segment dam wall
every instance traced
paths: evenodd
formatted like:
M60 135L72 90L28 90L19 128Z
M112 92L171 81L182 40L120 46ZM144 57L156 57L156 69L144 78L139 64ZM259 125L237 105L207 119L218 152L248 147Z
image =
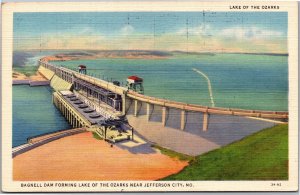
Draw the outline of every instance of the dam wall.
M43 76L49 80L53 79L51 78L56 74L54 72L49 69L46 68L42 66L39 66L38 71L39 73L43 75Z
M62 79L56 75L54 75L51 80L50 82L50 86L56 91L66 90L70 90L72 86L72 83L70 83Z
M163 106L153 105L147 110L147 103L141 102L134 103L134 100L132 104L128 104L129 108L128 107L127 117L129 124L133 127L135 131L141 135L147 140L154 144L182 153L194 156L199 155L226 145L266 128L274 126L277 123L270 121L266 121L240 116L214 114L208 115L209 123L206 132L202 130L204 113L199 112L185 111L183 114L182 110L171 108L165 109L165 119L163 119ZM135 104L137 104L137 109L135 109ZM183 124L181 119L185 120Z

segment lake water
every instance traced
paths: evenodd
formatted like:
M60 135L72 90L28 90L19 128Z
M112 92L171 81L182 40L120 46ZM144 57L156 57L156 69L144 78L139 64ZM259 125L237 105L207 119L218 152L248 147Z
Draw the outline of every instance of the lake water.
M28 85L21 85L17 86L13 86L13 147L26 143L28 137L38 135L45 133L63 129L67 129L71 128L65 119L52 103L52 90L49 86L31 87Z

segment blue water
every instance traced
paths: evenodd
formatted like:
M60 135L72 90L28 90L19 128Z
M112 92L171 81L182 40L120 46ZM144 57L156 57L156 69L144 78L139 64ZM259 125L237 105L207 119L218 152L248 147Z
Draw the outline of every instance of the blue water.
M196 55L195 55L176 55L167 59L110 59L80 60L57 62L52 62L55 64L65 66L69 68L76 68L79 64L83 64L87 65L89 74L107 80L118 80L125 83L127 77L131 75L138 75L144 79L145 94L156 97L169 99L182 102L211 106L207 82L204 77L192 70L194 67L205 73L209 78L211 82L214 102L216 107L223 107L249 109L284 111L288 110L288 56L282 56L260 55L236 54Z
M52 90L49 86L31 87L27 85L21 85L17 86L13 86L13 147L26 143L28 137L38 135L45 133L63 129L67 129L71 128L65 119L52 103Z

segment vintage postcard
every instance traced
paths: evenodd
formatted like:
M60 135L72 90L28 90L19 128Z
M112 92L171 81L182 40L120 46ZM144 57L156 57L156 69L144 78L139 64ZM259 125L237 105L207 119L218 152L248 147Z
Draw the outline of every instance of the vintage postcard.
M62 192L179 191L298 191L298 2L171 2L103 2L2 3L2 74L2 190L6 192Z

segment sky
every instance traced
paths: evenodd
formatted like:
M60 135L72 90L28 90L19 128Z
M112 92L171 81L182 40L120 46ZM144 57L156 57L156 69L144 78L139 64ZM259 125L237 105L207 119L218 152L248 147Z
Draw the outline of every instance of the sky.
M172 51L177 50L187 52L238 52L261 53L287 53L287 12L67 12L45 13L37 12L35 13L15 13L13 31L14 35L14 50L49 49L78 49L87 50L91 49L108 50L151 50Z

